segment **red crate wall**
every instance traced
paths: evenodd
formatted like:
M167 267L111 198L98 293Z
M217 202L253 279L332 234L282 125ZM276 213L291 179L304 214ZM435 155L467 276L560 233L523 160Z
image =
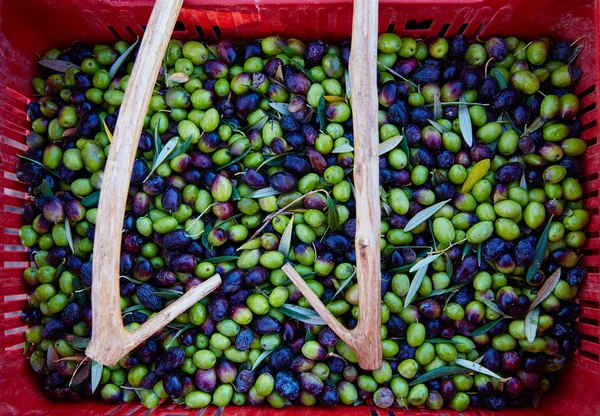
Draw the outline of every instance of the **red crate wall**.
M96 402L86 402L75 405L51 402L44 397L34 379L34 375L21 355L25 327L20 319L20 310L25 304L26 289L21 281L21 272L28 266L26 253L19 243L17 233L22 223L18 208L27 197L24 186L15 180L16 155L24 150L23 139L30 126L23 108L32 96L28 81L37 74L36 52L42 53L49 47L68 47L72 40L106 43L119 39L132 40L143 33L154 2L146 0L0 0L0 314L0 381L3 387L0 397L0 414L37 414L76 411L81 414L148 414L140 405L112 405ZM575 89L581 101L580 119L585 129L582 137L589 145L585 157L585 174L581 180L586 198L586 207L592 214L584 260L589 272L587 281L580 289L579 298L583 313L577 326L582 335L582 347L562 375L559 390L547 396L538 409L504 410L504 415L600 414L600 402L596 397L596 386L600 385L600 250L599 181L600 159L597 141L599 110L596 105L600 98L599 67L600 20L598 0L539 0L535 2L523 0L388 0L380 2L379 30L420 38L461 34L468 36L514 35L529 38L545 35L571 41L582 36L586 46L577 62L584 72ZM350 36L353 4L348 0L317 0L308 5L292 0L247 0L222 2L215 0L185 0L173 36L186 39L199 38L212 42L225 37L243 40L276 34L308 40L319 38L337 42ZM365 406L311 409L315 416L328 416L338 412L351 415L438 414L457 414L452 411L433 412L423 409L385 411ZM270 416L275 410L247 408L208 409L192 412L171 404L164 404L153 413L166 415L195 414L209 416L227 413L239 416L262 414ZM276 411L281 414L295 414L307 410L297 406ZM463 414L476 415L492 414L484 410L471 410Z

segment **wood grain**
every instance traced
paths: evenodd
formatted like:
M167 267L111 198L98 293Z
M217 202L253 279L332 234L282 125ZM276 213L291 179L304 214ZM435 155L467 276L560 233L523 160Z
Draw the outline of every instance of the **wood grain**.
M377 0L354 0L354 8L351 51L349 66L353 113L354 145L354 177L357 225L355 240L357 263L357 275L359 290L359 318L357 327L351 331L344 327L327 309L298 273L287 263L282 269L299 289L307 300L338 336L347 343L357 356L358 363L363 369L374 370L381 367L382 357L382 345L380 337L381 316L380 211L377 110L378 105L376 81L377 44L378 4Z
M122 228L132 168L149 103L160 66L181 7L183 0L156 0L123 100L104 172L98 208L98 222L96 226L93 259L92 312L93 318L92 337L85 354L104 365L114 365L122 357L181 313L219 286L221 281L220 276L216 275L202 284L193 288L172 304L134 331L128 332L123 325L120 307L119 275Z

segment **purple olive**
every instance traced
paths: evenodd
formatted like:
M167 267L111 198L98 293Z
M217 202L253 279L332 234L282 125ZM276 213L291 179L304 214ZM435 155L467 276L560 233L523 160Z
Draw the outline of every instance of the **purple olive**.
M63 204L61 200L55 197L50 197L45 201L43 208L43 212L44 218L50 222L57 223L64 222L65 218L65 210Z
M195 383L199 390L209 393L213 391L216 387L218 382L217 377L216 368L205 369L200 369L196 372L195 377Z
M294 94L301 95L306 95L310 87L310 82L304 75L300 74L293 74L286 77L285 83L290 92Z

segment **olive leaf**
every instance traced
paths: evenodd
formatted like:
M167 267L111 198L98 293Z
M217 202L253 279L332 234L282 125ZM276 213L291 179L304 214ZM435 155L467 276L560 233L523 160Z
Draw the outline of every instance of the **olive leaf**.
M271 187L267 187L254 191L247 195L247 198L252 198L250 199L272 196L280 194L280 192L275 190Z
M324 97L324 95L322 95L319 100L317 112L318 119L321 131L325 131L326 126L325 113L326 101Z
M218 256L220 257L216 257L204 259L204 261L214 264L236 260L240 257L238 256Z
M463 367L455 366L443 366L430 371L420 376L408 384L411 387L415 385L420 384L436 379L444 377L448 377L458 375L465 374L469 372L469 370Z
M338 153L342 153L353 152L354 150L354 148L349 144L343 144L337 147L332 150L332 153L336 154Z
M81 204L85 207L89 207L97 205L99 201L100 195L100 191L96 191L92 193L91 193L81 200Z
M378 155L381 156L389 152L397 147L403 140L404 136L402 135L398 135L390 138L386 140L378 145ZM407 157L409 156L408 154Z
M445 270L447 275L452 278L454 269L453 270L453 265L452 261L447 253L444 252L444 254L446 258Z
M507 88L507 83L502 74L497 68L492 68L491 71L492 75L496 80L501 91Z
M536 336L539 320L540 311L539 308L533 308L526 314L525 319L525 334L528 342L533 342Z
M267 350L261 353L257 358L251 369L251 371L255 371L265 358L266 359L274 350L275 349L271 350Z
M285 81L284 80L283 72L282 67L282 65L279 65L276 71L275 75L275 79L281 82Z
M169 155L166 160L171 160L176 157L182 154L187 150L191 143L194 135L190 135L188 139Z
M23 355L26 355L27 353L30 349L32 344L27 341L24 342L23 351Z
M383 68L389 72L391 74L397 77L407 83L408 83L418 90L419 86L410 80L398 73L392 69L383 64L379 61L377 61L377 65Z
M567 61L567 65L569 65L573 62L575 61L575 60L584 48L585 44L581 44L574 48L569 56L568 55Z
M89 302L88 298L83 291L83 287L80 281L79 277L75 276L72 282L76 300L79 306L86 306ZM66 266L63 262L57 270L57 274L61 270L65 270Z
M324 96L325 100L329 103L340 102L344 102L347 100L343 97L338 96L326 95L328 96Z
M288 257L291 245L292 234L294 226L294 219L295 215L294 213L285 228L280 240L278 248L278 252L282 254L286 258Z
M275 102L271 102L270 101L269 106L276 110L277 112L283 115L289 115L291 114L289 110L289 104L285 103Z
M426 274L428 268L427 265L424 265L416 272L410 285L405 299L404 306L405 308L410 305L410 304L415 297L423 281Z
M51 188L48 182L44 179L39 187L40 192L41 190L42 195L46 197L50 197L53 196L53 193Z
M430 339L425 339L425 341L424 342L432 344L439 344L446 343L452 344L456 344L460 343L451 339L437 338L432 338Z
M86 358L78 364L69 383L69 387L74 387L79 385L83 383L89 377L91 364Z
M67 241L72 253L75 253L74 248L73 238L68 218L65 218L64 224Z
M89 344L90 340L87 338L71 335L67 335L66 337L65 335L65 340L74 348L83 350L87 348Z
M175 148L177 146L179 139L176 135L170 139L164 147L163 147L153 163L151 170L147 176L144 180L144 182L148 180L161 163L163 163Z
M94 360L93 359L91 366L91 389L92 393L94 393L100 382L103 370L103 365Z
M180 329L172 336L170 341L169 342L164 348L165 350L169 348L178 338L183 332L194 327L194 325L192 324L187 324L186 326Z
M220 170L224 169L236 163L244 158L252 151L252 147L248 147L244 152L224 165L218 167L219 171Z
M437 296L456 291L462 287L466 285L466 283L462 284L461 284L453 286L443 289L436 289L431 291L428 295L419 297L418 300L422 300L428 298Z
M480 242L477 246L477 256L478 266L481 267L482 265L482 253L481 244Z
M461 260L463 260L466 256L468 253L473 247L471 243L468 242L464 245L461 257Z
M536 246L534 260L527 270L526 276L526 280L529 282L538 271L543 261L548 241L548 238L553 217L553 214L548 221L541 235L540 236Z
M502 381L507 381L511 378L504 378L495 373L479 364L473 362L468 360L457 358L454 363L473 371L498 379Z
M56 170L50 169L47 167L42 163L34 159L29 158L23 155L18 155L18 157L22 159L35 164L39 166L43 169L57 178L57 179L62 180L62 179L59 174Z
M102 121L105 132L110 143L112 143L113 139L113 135L106 123L104 118L103 117Z
M72 67L80 68L79 66L70 62L62 60L54 59L41 59L38 63L43 66L58 72L64 73L65 72Z
M475 184L487 174L490 168L491 164L490 159L483 159L475 164L468 174L461 188L461 193L467 193L471 191Z
M545 123L544 119L540 116L537 116L531 124L525 127L525 131L523 132L522 136L527 136L534 132L535 131L541 128Z
M443 254L441 253L437 253L435 254L431 254L417 263L412 266L409 270L409 272L414 272L423 268L425 268Z
M124 309L123 311L122 309L122 315L123 315L146 308L145 305L141 304L137 304Z
M183 292L177 290L164 288L156 288L154 292L150 292L153 294L159 297L166 299L176 299L180 298L183 294Z
M505 317L501 317L499 318L489 322L481 327L477 328L471 332L471 336L478 336L486 333L490 330L494 328L499 322L507 318Z
M306 323L316 325L326 325L326 322L312 309L302 307L286 303L282 305L279 309L283 314L293 319Z
M433 112L435 120L439 120L443 117L442 108L440 100L440 95L436 93L436 94L433 95Z
M496 303L486 298L481 298L480 301L486 306L496 313L502 316L506 317L510 317L503 312Z
M337 290L331 298L328 303L328 304L334 301L335 299L343 290L350 282L352 282L356 274L356 267L354 267L354 271L353 271L352 275L342 282Z
M408 222L405 227L403 231L408 232L419 226L421 224L426 221L432 216L447 203L452 199L447 199L447 200L440 202L429 207L419 212L412 218Z
M315 80L306 68L304 67L298 62L294 59L290 59L290 64L291 64L303 73L303 75L307 77L313 84L316 82Z
M109 71L109 76L111 80L112 80L120 68L127 59L132 52L139 41L139 37L137 37L135 42L126 50L124 52L112 65ZM165 70L165 76L167 75Z
M46 364L48 368L51 372L56 371L58 368L58 362L59 358L57 353L53 345L49 345L48 347L46 360Z
M256 169L256 171L260 170L263 166L268 165L270 166L269 163L274 161L281 157L286 156L287 153L281 153L283 154L278 154L273 156L269 158L264 160Z
M527 183L524 173L521 177L519 187L527 191L528 189Z
M339 227L340 226L339 221L339 214L335 205L333 198L328 194L327 195L328 217L328 223L329 227L332 231L336 231Z
M238 248L236 251L257 249L261 247L261 244L260 239L256 238L248 241Z
M348 70L345 70L345 84L346 96L350 101L351 97L351 81L350 77L349 72Z
M428 122L441 133L449 132L450 130L433 120L429 119L428 118Z
M157 122L155 126L154 135L154 146L153 161L153 165L155 165L159 154L161 151L163 147L162 141L158 132L158 129L160 122Z
M459 105L459 110L458 114L461 133L467 145L471 147L473 143L473 130L472 123L469 111L467 106L464 102ZM465 96L461 97L461 101L464 101L464 97Z
M543 285L538 292L535 298L531 304L530 309L534 308L540 304L553 292L557 285L560 279L561 275L561 269L560 267L552 273L546 280Z
M178 83L185 83L189 81L190 79L188 75L184 73L180 72L177 72L172 74L168 77L170 81L172 81Z

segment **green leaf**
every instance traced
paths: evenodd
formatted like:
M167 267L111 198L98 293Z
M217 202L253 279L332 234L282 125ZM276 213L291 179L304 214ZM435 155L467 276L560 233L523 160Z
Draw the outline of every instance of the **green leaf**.
M100 191L98 190L88 195L84 198L82 199L81 204L85 207L91 207L97 205L99 201L100 195Z
M461 133L467 145L471 147L473 143L473 130L472 123L469 111L467 105L461 104L459 107L459 122ZM461 98L461 101L464 101L464 98Z
M275 190L271 187L267 187L252 192L246 197L252 199L278 195L280 192Z
M349 144L344 144L337 147L332 150L332 153L336 154L343 153L353 152L354 150L354 148Z
M181 292L172 290L174 291L170 292L166 292L160 291L150 292L153 294L159 297L171 300L178 299L184 294Z
M261 247L261 243L260 238L256 238L251 240L250 240L245 243L236 250L236 251L245 250L249 250L256 249Z
M60 176L57 171L48 168L42 163L34 159L29 158L23 155L18 155L18 157L29 162L33 163L37 165L57 178L57 179L62 180Z
M178 137L172 137L167 143L161 150L154 163L153 164L152 168L147 176L144 181L145 181L151 176L161 163L167 160L167 158L175 148L177 146L179 139Z
M30 349L32 344L25 340L23 350L23 355L26 355L29 350Z
M526 337L528 342L533 342L536 336L539 320L540 311L539 308L533 308L526 314L525 319L525 331Z
M418 300L420 300L445 294L453 292L457 290L466 285L466 283L464 284L457 285L443 289L437 289L433 290L426 296L419 297Z
M526 126L525 130L522 135L523 136L527 136L541 128L545 123L545 122L541 116L539 116L528 126Z
M437 368L424 374L409 383L411 387L415 385L420 384L443 377L447 377L464 374L468 373L470 371L465 368L457 366L446 366Z
M274 349L272 350L268 350L261 353L257 358L254 364L251 369L251 371L252 371L256 370L261 363L274 351Z
M166 349L165 350L169 348L175 340L177 340L180 335L185 331L194 327L194 325L192 324L187 324L186 326L178 330L171 338L170 342L164 347Z
M461 259L464 259L465 257L468 253L473 247L471 243L467 242L464 246L463 249Z
M252 150L252 147L248 147L244 152L229 162L222 166L219 166L218 169L221 170L226 168L238 162L248 155Z
M276 110L277 112L283 115L289 115L291 114L289 110L289 104L285 103L277 102L273 102L269 103L269 106Z
M277 45L285 55L291 58L298 56L302 55L296 51L285 44L284 41L276 41Z
M383 142L378 145L378 155L381 156L389 152L397 147L403 140L404 136L402 135L398 135L393 137L392 137ZM408 154L407 157L409 156Z
M560 279L561 273L561 269L560 267L552 273L545 281L543 285L538 292L535 298L530 307L531 310L543 302L554 290L558 283Z
M452 261L447 253L443 253L446 257L446 261L445 268L446 274L450 277L452 277L453 273L453 265Z
M501 321L507 318L505 317L501 317L499 318L489 322L481 327L477 328L471 332L471 336L476 336L484 334L493 328Z
M69 221L68 217L67 219L66 217L64 223L66 236L68 243L68 244L73 254L74 252L75 254L74 247L73 238Z
M477 254L478 266L481 267L482 263L482 254L481 243L479 243L477 247Z
M94 360L91 365L91 389L92 393L94 393L99 384L99 383L101 379L103 369L103 365L99 363Z
M89 339L77 336L69 336L69 339L66 340L70 343L70 345L77 349L86 349L88 346L90 341Z
M39 187L40 190L43 196L48 197L52 197L53 195L53 193L51 188L48 182L44 179Z
M538 271L543 261L548 241L548 238L553 217L553 214L548 221L541 235L540 236L536 246L534 260L527 270L526 277L526 281L530 281Z
M432 344L437 344L448 343L453 344L457 344L460 342L454 341L451 339L437 338L433 338L431 339L425 339L425 341L424 342Z
M283 314L289 317L302 322L310 324L319 325L326 325L326 322L312 309L301 307L296 305L288 304L283 304L279 309Z
M170 154L166 160L170 160L186 152L192 141L193 136L191 135L190 134L189 138L174 151Z
M139 41L139 36L134 43L113 63L109 71L109 76L111 80L112 80L120 68L127 59L132 52ZM165 76L167 76L167 74L165 71Z
M351 276L342 282L339 287L335 293L329 301L328 304L334 301L336 297L340 294L347 285L352 281L356 274L356 267L354 267L354 270Z
M442 255L442 253L435 253L437 254L432 254L421 260L410 268L409 272L414 272L423 268L427 268L429 264L436 260L436 259Z
M432 216L447 203L452 199L447 199L447 200L440 202L429 207L417 213L407 224L404 229L404 232L408 232L419 226L421 224L426 221Z
M65 73L69 68L74 67L79 68L79 66L71 62L55 59L41 59L38 63L43 66L53 70L57 72Z
M215 264L223 262L227 262L231 261L236 260L240 257L238 256L218 256L220 257L215 257L203 260L210 263Z
M524 173L521 177L519 187L527 191L528 189L527 183Z
M301 65L295 60L294 59L290 59L290 64L294 65L295 67L303 73L303 75L307 77L313 84L316 82L307 69Z
M136 311L141 310L146 308L145 305L141 304L137 304L124 309L123 311L122 309L122 315L123 315Z
M428 119L428 122L441 133L449 132L450 130L440 124L435 121Z
M326 101L324 97L324 95L322 95L319 100L317 112L318 119L321 131L325 131L326 126L325 113Z
M328 224L331 230L336 231L339 227L340 226L339 221L339 214L335 205L334 201L329 194L328 196L327 194L328 217Z
M414 276L409 287L408 293L407 293L404 304L404 308L410 305L410 304L415 297L423 281L427 271L427 266L419 268L417 272Z
M83 290L83 287L78 277L74 277L73 280L73 287L75 295L75 298L79 306L85 306L89 303L89 299L88 298Z
M496 80L500 89L503 90L507 88L508 87L505 79L501 72L497 69L492 67L491 71L492 75Z
M453 362L459 365L470 370L483 374L487 375L487 376L496 378L502 381L506 381L510 378L504 378L493 372L485 367L481 365L468 360L458 358Z
M208 224L205 228L203 233L202 234L201 239L201 243L213 256L214 254L214 250L210 243L208 241L208 235L210 231L214 228L212 224Z
M278 252L282 254L286 258L288 257L291 245L292 234L294 226L294 216L293 214L287 225L281 237L278 248Z
M443 116L442 108L440 100L440 95L436 93L433 97L434 101L433 111L435 120L440 120ZM444 133L441 130L440 133Z
M156 165L157 158L163 147L162 141L158 132L159 122L157 122L155 126L154 137L154 147L153 162L153 166Z

